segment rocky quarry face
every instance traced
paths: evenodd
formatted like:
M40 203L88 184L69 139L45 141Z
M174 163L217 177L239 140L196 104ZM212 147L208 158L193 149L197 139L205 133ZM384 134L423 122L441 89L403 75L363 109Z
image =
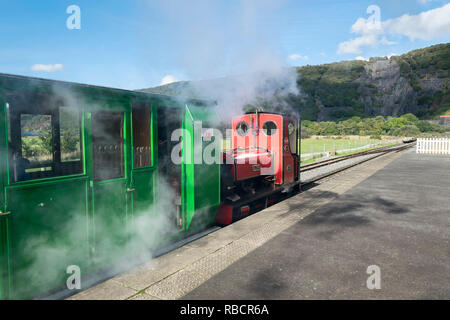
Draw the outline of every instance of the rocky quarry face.
M379 115L386 116L398 116L407 113L414 113L425 108L424 106L419 106L417 103L418 94L411 85L410 80L402 76L399 63L393 59L385 59L367 63L360 77L357 81L360 86L358 91L360 95L360 101L364 103L365 109L365 114L373 116ZM431 76L427 76L422 79L418 79L421 91L433 93L443 89L444 85L444 79L439 78L435 74Z
M369 115L391 115L396 116L406 112L405 109L416 110L418 106L414 102L416 95L408 80L404 78L400 75L400 67L395 61L389 60L380 60L373 63L366 64L361 77L357 80L360 84L359 92L361 96L361 100L365 106L365 113Z

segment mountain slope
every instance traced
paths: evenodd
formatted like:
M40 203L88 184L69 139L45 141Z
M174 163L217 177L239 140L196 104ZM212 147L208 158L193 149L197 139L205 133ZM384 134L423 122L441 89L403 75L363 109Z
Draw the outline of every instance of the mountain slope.
M450 44L446 43L412 51L406 54L399 56L372 58L368 61L352 60L314 66L297 67L298 77L297 84L300 90L298 95L289 95L284 98L289 106L299 111L303 119L316 120L336 120L349 118L353 116L397 116L407 113L412 113L423 119L431 119L450 111L449 79L450 71ZM197 93L191 82L185 81L147 89L143 91L176 95L199 96L208 97L208 92ZM265 110L277 109L273 102L258 104L263 105Z

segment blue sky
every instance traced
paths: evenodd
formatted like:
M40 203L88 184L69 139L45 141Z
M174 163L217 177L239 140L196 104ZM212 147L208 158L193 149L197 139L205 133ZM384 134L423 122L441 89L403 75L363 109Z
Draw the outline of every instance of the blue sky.
M130 89L135 89L159 85L161 81L186 80L223 76L247 71L249 65L279 64L288 66L325 63L403 53L430 45L450 42L450 1L428 0L392 0L388 1L324 0L307 1L297 0L246 0L130 0L90 1L84 0L12 1L0 0L0 72ZM81 12L81 29L68 30L66 22L70 15L65 11L69 5L77 5ZM366 12L372 4L379 8L380 20L372 20L376 11ZM370 28L372 21L380 21L378 28Z

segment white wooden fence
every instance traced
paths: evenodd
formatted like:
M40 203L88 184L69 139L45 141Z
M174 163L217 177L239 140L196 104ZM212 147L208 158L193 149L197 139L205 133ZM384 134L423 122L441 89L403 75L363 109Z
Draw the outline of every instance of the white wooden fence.
M336 153L336 154L346 152L348 152L360 150L372 148L379 146L381 147L381 143L379 142L380 143L369 144L358 147L345 149L341 149L337 150L333 149ZM307 157L311 157L317 155L321 155L325 157L332 155L330 150L328 151L319 152L309 153L303 153L301 154L301 158ZM324 151L325 149L325 144L324 146ZM319 147L320 149L320 144Z
M450 156L450 139L448 138L420 138L418 139L417 140L416 149L416 153L423 154L449 154Z

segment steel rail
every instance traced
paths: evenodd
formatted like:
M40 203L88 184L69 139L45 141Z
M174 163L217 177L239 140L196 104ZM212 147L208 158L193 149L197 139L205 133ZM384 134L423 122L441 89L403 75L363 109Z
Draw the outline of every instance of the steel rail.
M301 190L304 191L310 188L311 188L312 184L316 182L326 178L334 175L351 168L366 162L387 154L391 152L399 152L412 147L415 145L415 141L414 143L409 143L400 147L392 148L384 150L385 151L378 152L379 154L369 158L338 169L333 171L331 171L309 180L301 182ZM376 154L375 152L371 154ZM347 159L342 159L345 160Z
M301 166L300 168L300 172L303 172L313 170L321 167L339 162L350 159L362 156L390 151L394 151L407 146L409 146L412 144L409 144L405 145L398 145L385 147L371 150L368 150L361 152L349 155L334 158L321 161L306 165Z

